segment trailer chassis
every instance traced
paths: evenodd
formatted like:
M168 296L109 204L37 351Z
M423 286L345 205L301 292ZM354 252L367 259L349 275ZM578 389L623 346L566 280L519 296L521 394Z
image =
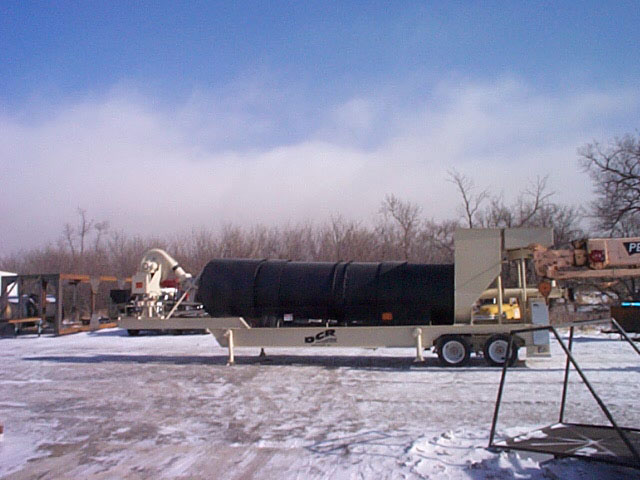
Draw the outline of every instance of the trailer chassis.
M209 331L221 346L228 349L228 365L235 364L235 347L257 347L263 349L269 347L308 347L415 348L416 352L415 362L424 362L423 350L435 347L442 364L446 366L462 366L466 364L471 353L487 352L488 342L498 340L503 343L494 345L493 351L506 356L508 337L512 330L525 328L531 325L521 324L484 324L380 326L357 326L343 327L326 324L321 326L269 328L265 327L253 328L241 317L197 317L187 318L179 317L159 318L137 317L121 317L119 326L130 331L152 330L201 329ZM533 333L525 332L515 337L516 347L535 346ZM497 357L491 365L502 364Z

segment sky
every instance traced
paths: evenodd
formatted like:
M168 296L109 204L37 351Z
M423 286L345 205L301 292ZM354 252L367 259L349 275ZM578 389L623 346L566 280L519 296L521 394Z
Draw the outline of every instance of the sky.
M3 0L0 9L0 255L44 245L59 238L64 224L76 222L78 207L98 221L108 220L112 229L134 235L167 235L205 228L215 230L228 223L282 225L310 221L321 223L336 214L367 222L373 219L387 193L421 205L425 216L440 220L457 216L460 202L454 185L446 180L451 168L471 177L478 186L513 199L537 177L547 175L557 202L586 206L592 199L592 184L579 165L577 149L586 144L638 132L640 109L640 2L310 2L121 1L38 2Z

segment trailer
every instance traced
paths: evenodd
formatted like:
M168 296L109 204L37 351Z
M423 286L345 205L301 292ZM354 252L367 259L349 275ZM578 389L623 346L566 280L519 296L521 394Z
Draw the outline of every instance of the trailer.
M509 333L513 330L550 323L544 296L527 287L527 260L532 258L534 246L550 247L553 243L553 230L545 228L506 229L458 229L455 233L455 261L453 265L430 265L401 262L362 263L354 262L314 263L277 260L224 259L211 261L196 278L189 274L167 253L159 249L152 249L143 256L138 273L132 277L132 300L118 324L134 336L143 330L174 330L207 329L228 352L228 363L233 364L235 347L259 347L262 354L267 347L415 347L417 361L423 361L423 350L434 348L442 365L454 367L466 365L472 354L482 355L489 365L499 366L505 364ZM502 283L503 265L516 262L518 272L516 289L522 312L517 319L507 317L502 310L504 289ZM514 350L509 362L516 361L518 348L526 347L528 355L548 355L549 334L528 331L516 337ZM492 286L496 294L498 314L489 319L486 315L475 315L476 303ZM163 302L162 286L168 283L179 286L182 293L178 301ZM189 300L193 308L183 311L181 305Z

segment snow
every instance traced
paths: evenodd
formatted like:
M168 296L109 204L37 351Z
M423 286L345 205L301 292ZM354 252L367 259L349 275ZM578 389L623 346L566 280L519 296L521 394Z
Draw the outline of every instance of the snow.
M425 364L413 363L413 349L267 349L267 358L258 358L259 349L236 349L236 366L226 367L226 352L208 335L130 337L116 329L58 337L24 336L0 339L0 424L5 425L0 447L0 478L23 479L85 478L89 479L214 478L345 479L368 478L529 479L640 478L639 471L574 459L557 460L513 452L492 453L486 449L501 370L487 367L481 359L473 359L469 368L441 369L434 354L427 354ZM529 359L508 373L497 437L525 435L534 429L557 422L565 358L554 343L551 358ZM640 426L636 406L640 393L640 360L630 347L613 337L590 331L575 338L574 352L592 384L621 426ZM575 372L571 372L566 421L608 423Z

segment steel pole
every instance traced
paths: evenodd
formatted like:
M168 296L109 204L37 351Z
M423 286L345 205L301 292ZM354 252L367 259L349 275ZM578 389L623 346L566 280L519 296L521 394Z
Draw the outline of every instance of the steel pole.
M559 418L559 423L563 423L564 413L566 404L566 400L568 384L568 380L570 369L570 361L568 356L566 360L564 380L560 411ZM572 351L573 336L574 332L574 327L571 325L570 330L568 350Z

